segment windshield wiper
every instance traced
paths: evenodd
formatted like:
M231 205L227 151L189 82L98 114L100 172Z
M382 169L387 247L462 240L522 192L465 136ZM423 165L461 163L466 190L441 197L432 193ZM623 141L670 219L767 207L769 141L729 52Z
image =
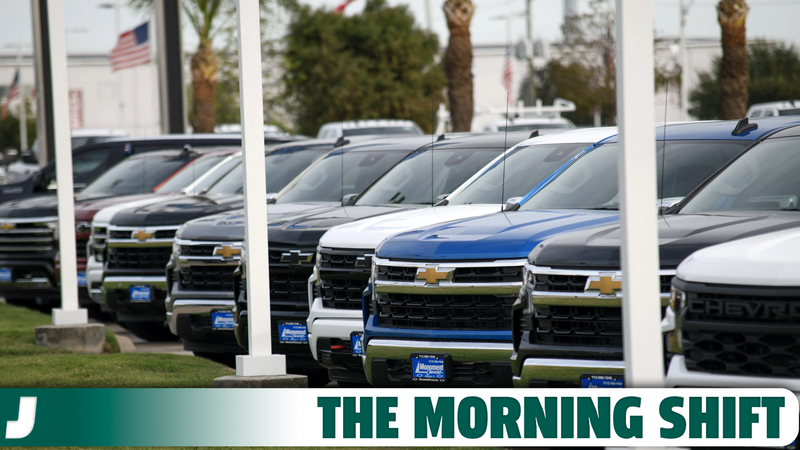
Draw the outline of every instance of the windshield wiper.
M616 206L597 206L599 207L587 208L585 209L592 210L616 210L620 209Z
M778 209L778 211L800 211L800 208L780 208L782 209Z

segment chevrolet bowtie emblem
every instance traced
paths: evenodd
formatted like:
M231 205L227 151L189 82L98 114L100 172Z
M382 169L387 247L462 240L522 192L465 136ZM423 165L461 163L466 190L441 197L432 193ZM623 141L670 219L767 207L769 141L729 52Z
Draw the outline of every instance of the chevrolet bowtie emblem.
M214 250L214 256L223 256L223 258L230 258L235 255L241 255L241 248L233 248L230 246L223 246L221 247L216 247Z
M14 226L16 225L9 223L3 223L0 227L1 228L5 231L8 231L16 227Z
M587 286L584 290L599 290L600 294L607 294L605 295L614 294L618 290L622 290L622 282L618 280L614 280L612 276L600 276L599 279L592 279L595 277L590 277Z
M426 284L435 285L439 284L439 280L449 280L454 272L454 269L439 271L435 268L431 267L425 268L419 268L417 272L416 279L419 280L424 280Z
M280 263L287 263L291 265L301 265L304 263L308 263L312 261L314 254L313 252L309 252L305 253L298 250L291 250L290 252L286 252L281 254Z
M139 230L139 231L133 234L132 237L139 240L139 241L143 241L147 239L148 238L152 237L153 233L148 233L142 230Z

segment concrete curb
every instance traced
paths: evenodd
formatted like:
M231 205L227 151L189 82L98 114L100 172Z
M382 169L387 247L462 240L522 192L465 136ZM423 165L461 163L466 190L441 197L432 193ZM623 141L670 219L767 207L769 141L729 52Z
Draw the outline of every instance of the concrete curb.
M136 353L137 351L135 346L130 338L116 334L115 335L116 339L121 353Z

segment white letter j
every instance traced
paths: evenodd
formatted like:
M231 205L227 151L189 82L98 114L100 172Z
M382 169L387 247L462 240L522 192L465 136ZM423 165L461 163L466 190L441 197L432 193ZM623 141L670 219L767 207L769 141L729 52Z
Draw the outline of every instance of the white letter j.
M5 439L19 439L27 437L31 432L33 430L35 421L37 397L21 397L18 417L18 421L8 421L6 430Z

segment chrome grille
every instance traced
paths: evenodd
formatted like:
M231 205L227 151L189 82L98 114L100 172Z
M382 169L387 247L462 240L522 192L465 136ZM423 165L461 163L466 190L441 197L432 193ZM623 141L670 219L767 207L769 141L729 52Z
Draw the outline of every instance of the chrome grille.
M109 247L107 251L108 255L108 269L163 269L168 262L172 251L171 247L145 247Z
M492 295L432 295L391 293L377 296L378 315L380 325L388 327L422 329L457 330L511 330L511 307L516 297L499 297Z
M0 228L0 252L46 252L54 249L56 244L53 231L44 223L13 223L13 228L6 230Z
M522 267L509 266L509 267L479 267L470 267L456 268L453 274L452 283L510 283L522 281ZM376 279L380 281L407 282L413 282L417 281L417 274L418 268L401 266L377 266Z
M335 309L354 310L360 310L362 306L362 295L369 282L369 275L371 267L372 250L331 249L327 248L321 248L319 254L319 293L322 299L323 307Z
M738 286L704 286L705 292L686 292L686 309L680 319L682 346L688 370L722 374L796 378L800 376L800 305L797 289L792 288L786 289L770 287L749 289Z
M233 291L233 273L236 267L235 265L191 265L179 267L180 285L181 290L188 291Z
M217 245L180 245L180 256L213 256L214 250Z

